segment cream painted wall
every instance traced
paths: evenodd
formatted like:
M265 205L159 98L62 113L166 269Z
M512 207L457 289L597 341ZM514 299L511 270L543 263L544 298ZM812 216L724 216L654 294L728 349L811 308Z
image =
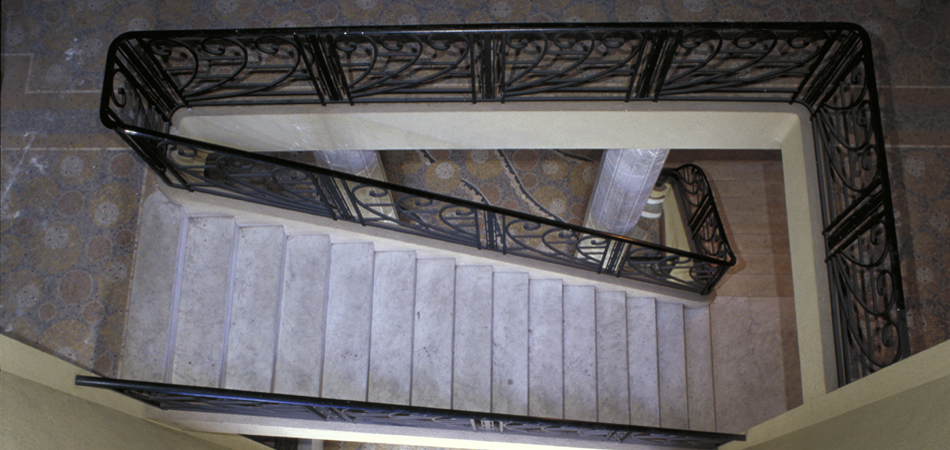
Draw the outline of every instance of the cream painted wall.
M48 449L95 450L110 449L149 450L184 449L203 450L223 450L228 448L193 437L188 434L167 428L140 418L136 418L86 400L81 399L4 372L0 374L0 420L0 449Z
M950 448L950 376L940 379L786 435L774 440L749 448L757 450L793 450L803 449L816 450L887 449L942 450Z
M950 447L950 340L811 401L749 430L746 442L733 442L720 448L724 450L753 449L757 450L812 449L846 450L853 449L885 449L944 450Z
M91 376L95 375L0 334L0 450L41 449L70 450L100 450L104 449L147 450L187 449L192 450L267 450L264 446L241 436L212 434L178 430L145 418L146 411L153 408L138 401L109 390L74 386L75 375Z

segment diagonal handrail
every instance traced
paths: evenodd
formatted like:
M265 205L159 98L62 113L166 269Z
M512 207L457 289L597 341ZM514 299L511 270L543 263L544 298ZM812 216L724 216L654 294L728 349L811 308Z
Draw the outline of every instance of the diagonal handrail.
M81 376L77 376L74 383L78 386L110 389L164 410L199 412L285 418L382 426L408 426L444 431L459 431L480 434L509 434L579 440L702 449L712 449L732 441L745 441L745 435L652 427L551 419L512 415L344 400L179 385Z
M730 250L685 255L678 251L502 209L395 186L292 165L291 170L306 170L316 182L302 192L319 192L320 202L280 196L248 181L253 175L230 176L225 186L206 176L205 169L222 176L220 169L184 165L169 152L188 147L255 165L276 165L273 159L169 135L172 117L180 108L255 105L310 105L417 102L620 101L776 102L801 104L810 111L817 155L827 261L840 261L848 270L828 265L841 385L879 369L858 351L872 347L885 356L871 359L892 363L910 355L901 273L870 39L861 26L844 23L754 23L578 24L509 24L170 31L143 31L121 34L109 48L100 112L101 123L116 131L167 184L387 227L459 242L469 239L474 246L647 281L706 294L735 260ZM437 226L397 203L386 207L400 212L390 219L351 190L356 185L366 194L392 191L472 212ZM694 235L710 236L720 248L729 248L717 213L690 220ZM689 280L671 280L676 268L688 268ZM557 40L571 34L585 39ZM415 220L408 228L396 222ZM895 311L885 318L877 310ZM534 244L549 247L541 254Z

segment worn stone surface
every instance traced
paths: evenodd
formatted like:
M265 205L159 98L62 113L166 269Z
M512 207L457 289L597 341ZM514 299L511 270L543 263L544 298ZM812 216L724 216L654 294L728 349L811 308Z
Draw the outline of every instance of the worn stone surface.
M718 298L710 308L710 320L713 348L713 364L716 394L716 417L718 430L724 432L743 432L752 426L780 414L786 410L786 403L782 349L782 336L779 324L781 318L779 300L772 298Z
M564 413L564 384L563 319L562 280L530 280L529 287L528 323L529 346L528 414L537 417L562 418Z
M416 260L416 296L414 322L412 385L411 405L451 409L452 401L452 373L454 332L455 286L456 267L454 258L429 258Z
M597 362L598 421L609 423L630 424L630 406L627 352L627 342L625 294L621 292L599 292L596 296L596 314Z
M269 226L265 227L241 227L239 231L225 374L223 385L228 389L270 392L272 386L275 353L277 345L280 304L281 269L284 256L284 233L282 227Z
M139 226L141 239L138 244L139 256L135 261L134 272L137 276L133 277L119 376L126 379L153 382L164 382L169 339L170 320L177 295L175 288L178 265L178 252L184 224L181 207L170 202L159 192L154 192L143 204Z
M320 397L324 352L325 313L330 253L330 238L326 235L292 235L287 237L283 279L280 326L274 377L274 392L288 394Z
M173 370L171 383L207 387L219 387L223 360L223 346L226 331L228 304L230 300L232 256L235 227L234 219L230 217L191 217L189 221L186 243Z
M527 273L501 273L495 272L493 281L492 346L492 383L491 408L493 413L524 415L528 413L528 300L529 282Z
M410 401L413 347L413 325L415 292L416 252L401 251L399 252L378 252L375 257L375 261L369 370L369 385L368 400L373 402L408 405Z
M668 428L689 429L685 349L685 337L682 305L657 302L657 345L659 377L660 422L662 427Z
M571 285L563 287L564 321L564 418L570 420L597 421L597 363L595 290L593 286L578 286Z
M493 300L492 293L493 271L491 266L460 266L456 268L454 350L452 402L453 409L487 412L491 412L492 386L492 310Z
M327 317L322 396L332 398L365 401L367 397L371 318L372 318L374 250L372 243L337 243L332 245L327 302Z
M637 298L627 298L627 334L631 425L660 426L657 333L656 301L651 298Z
M685 344L687 376L689 426L691 430L702 431L716 431L715 408L715 391L713 375L711 340L709 318L709 308L684 308Z

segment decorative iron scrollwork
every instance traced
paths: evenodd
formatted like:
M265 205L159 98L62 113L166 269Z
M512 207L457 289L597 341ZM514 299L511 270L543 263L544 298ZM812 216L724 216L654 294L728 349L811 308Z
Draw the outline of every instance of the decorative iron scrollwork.
M610 441L635 444L642 443L683 448L711 449L728 442L745 439L740 435L645 427L534 418L529 417L350 401L175 385L76 376L76 385L110 389L164 410L243 415L386 426L400 426L460 432L501 434L510 433L530 436L595 441Z
M173 186L422 235L499 252L510 253L705 294L710 292L734 260L707 182L699 170L688 166L676 170L693 239L692 253L661 248L531 216L217 146L208 145L169 135L173 114L183 107L393 102L610 101L740 101L800 103L811 110L839 353L839 381L842 385L910 354L901 276L869 36L855 25L826 23L744 24L680 24L561 25L518 29L495 25L477 25L428 30L416 27L330 28L259 30L148 31L127 33L113 43L108 54L100 115L103 124L115 130L162 179ZM881 258L863 260L870 244ZM353 191L363 185L366 195Z
M838 368L839 385L843 385L874 372L909 356L910 350L895 229L877 101L869 53L866 49L856 55L841 68L836 86L816 109L813 121L816 146L818 150L824 227Z
M453 96L471 94L474 87L472 35L453 33L414 34L410 33L387 33L381 34L365 33L337 35L333 39L333 46L339 56L341 69L347 81L347 88L352 100L368 97L388 97L394 95L426 95L436 98L444 95Z

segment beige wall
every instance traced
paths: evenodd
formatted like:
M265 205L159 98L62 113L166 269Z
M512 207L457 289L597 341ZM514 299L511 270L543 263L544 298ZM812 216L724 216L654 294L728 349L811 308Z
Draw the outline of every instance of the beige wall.
M69 395L51 388L4 372L0 376L0 421L0 447L7 449L52 449L91 450L114 449L143 450L187 449L202 450L222 450L226 448L156 424L143 419L133 417L107 407Z
M0 450L28 449L85 450L121 449L126 450L159 450L178 449L201 450L266 450L264 446L243 437L181 431L146 419L144 415L150 407L145 404L111 391L74 385L75 375L94 375L70 364L4 336L0 335Z
M751 447L751 449L793 449L828 450L873 449L930 449L939 450L950 448L950 377L945 377L786 435L772 441Z
M814 449L844 450L855 449L950 449L950 346L949 341L820 397L811 399L802 406L750 429L745 442L736 442L723 446L723 450L753 449L757 450Z

